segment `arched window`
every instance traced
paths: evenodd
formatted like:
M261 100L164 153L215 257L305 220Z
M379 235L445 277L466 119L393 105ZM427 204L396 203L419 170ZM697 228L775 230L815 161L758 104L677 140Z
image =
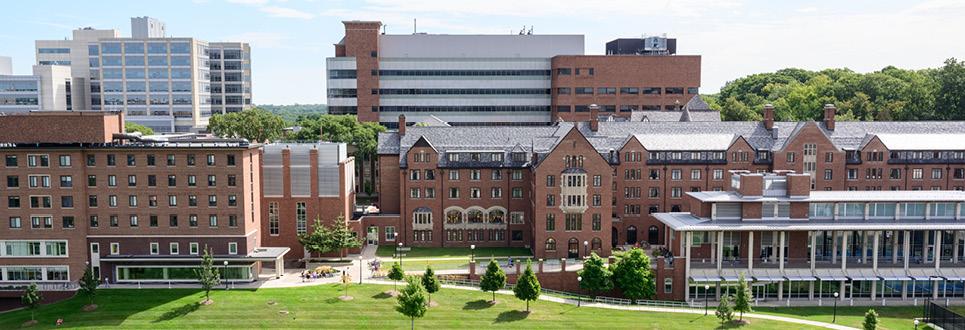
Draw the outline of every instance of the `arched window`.
M637 229L636 227L632 225L626 228L627 236L626 243L631 245L637 243Z
M463 214L461 211L455 210L451 210L447 212L446 217L446 224L461 224L463 221Z
M488 222L491 224L503 224L505 219L505 213L501 210L493 210L489 212L488 218Z
M484 215L482 211L478 210L471 210L467 212L467 222L472 224L473 223L483 223L483 219Z
M680 205L672 205L671 210L671 212L681 212L681 208Z
M602 241L600 238L596 237L591 240L591 250L598 251L602 249Z
M548 238L545 243L545 250L550 251L555 251L556 249L556 243L555 239L551 238Z

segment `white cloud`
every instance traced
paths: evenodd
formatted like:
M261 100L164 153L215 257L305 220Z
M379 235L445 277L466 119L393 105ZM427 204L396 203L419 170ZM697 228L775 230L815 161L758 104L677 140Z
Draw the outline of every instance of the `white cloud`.
M798 8L796 11L799 13L811 13L819 11L817 7L809 6L810 7L806 7Z
M265 5L270 1L266 0L226 0L227 2L236 4L253 5Z
M289 18L307 19L311 19L315 17L315 15L310 13L290 8L285 7L271 6L266 6L258 9L261 11L267 13L272 17Z

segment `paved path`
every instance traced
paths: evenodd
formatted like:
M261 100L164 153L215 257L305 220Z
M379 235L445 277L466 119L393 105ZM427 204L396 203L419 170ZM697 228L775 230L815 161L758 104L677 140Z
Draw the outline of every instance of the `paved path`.
M703 310L697 309L679 308L617 305L594 302L581 302L582 307L604 308L608 309L642 311L665 313L673 313L704 314ZM786 317L771 315L751 313L746 313L743 317L771 320L806 325L839 330L857 330L855 328L829 323ZM566 299L553 296L541 295L538 299L564 304L577 305L577 301L572 299ZM446 288L465 290L478 291L478 288L462 286L448 285L441 285ZM376 280L370 280L365 283L374 284L392 285L392 282ZM505 295L513 295L513 292L508 290L501 290L496 292Z

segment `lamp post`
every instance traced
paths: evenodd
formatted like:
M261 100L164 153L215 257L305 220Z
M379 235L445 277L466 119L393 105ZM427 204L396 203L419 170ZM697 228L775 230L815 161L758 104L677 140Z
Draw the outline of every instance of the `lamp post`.
M706 283L704 287L705 289L705 294L704 292L705 298L705 316L709 315L708 314L709 304L708 295L709 297L709 290L710 286L707 284Z
M403 243L399 242L398 245L397 252L399 260L400 268L402 265L402 251Z
M588 251L588 246L589 242L588 241L584 241L583 243L584 247L584 257L588 257L589 256Z
M222 275L225 281L225 290L228 290L227 268L229 262L226 260L224 261L223 262L224 268L223 275Z
M471 256L470 262L474 262L474 252L475 246L473 243L471 246L470 244Z
M363 256L361 255L358 256L359 264L359 282L360 286L362 283L363 262Z
M578 306L579 307L581 306L581 302L582 298L579 296L577 296ZM581 283L582 281L582 277L580 276L577 277L578 283Z
M834 298L834 303L833 316L832 323L835 323L836 321L836 307L838 299L839 294L838 292L834 292L833 295L835 299Z
M917 330L920 322L918 319L915 319L914 322L915 330Z

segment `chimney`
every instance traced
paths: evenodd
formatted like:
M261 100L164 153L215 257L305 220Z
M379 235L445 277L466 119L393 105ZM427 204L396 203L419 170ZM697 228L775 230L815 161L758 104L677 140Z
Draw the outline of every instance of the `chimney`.
M399 115L398 124L398 131L400 136L404 136L405 135L406 125L406 121L404 113Z
M824 109L824 122L827 129L833 131L835 128L835 121L836 107L832 104L825 104Z
M599 110L599 106L596 104L591 104L590 106L589 104L590 114L590 118L589 122L590 130L594 132L598 131L599 119L599 115L598 114Z
M768 130L772 130L774 126L774 108L772 104L765 104L763 108L763 119L764 127Z

